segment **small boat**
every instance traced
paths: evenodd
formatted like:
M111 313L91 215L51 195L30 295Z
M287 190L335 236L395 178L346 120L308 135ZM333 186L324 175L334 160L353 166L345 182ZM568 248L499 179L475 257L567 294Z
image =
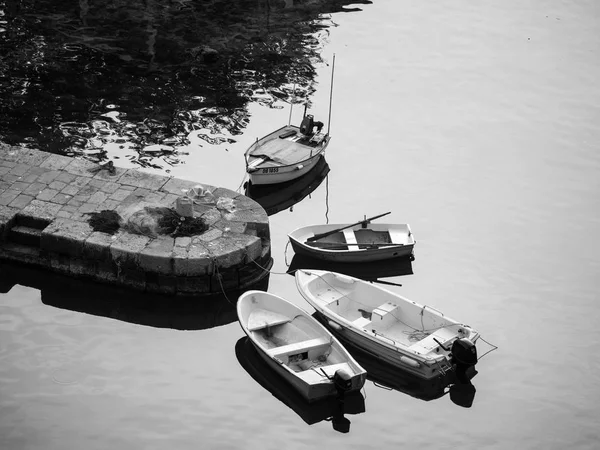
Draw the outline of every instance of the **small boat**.
M369 223L375 219L391 213L390 212L350 224L334 224L312 225L298 228L287 235L295 253L333 262L369 262L387 260L395 258L409 258L414 259L414 246L416 242L409 224L381 224Z
M300 127L289 124L282 127L259 139L247 149L245 154L247 171L251 185L266 185L287 182L298 178L308 173L323 157L330 140L329 134L320 131L323 125L321 122L315 122L312 115L305 115Z
M359 390L363 387L366 379L366 372L332 334L323 325L301 308L282 298L264 291L250 290L240 296L237 305L238 319L242 328L255 347L262 358L310 402Z
M325 321L330 329L343 341L347 341L356 347L404 370L425 379L441 376L452 370L457 370L457 376L462 377L466 371L477 363L476 342L480 334L470 327L459 322L426 305L422 305L369 282L335 272L306 269L296 271L295 276L297 287L300 293Z

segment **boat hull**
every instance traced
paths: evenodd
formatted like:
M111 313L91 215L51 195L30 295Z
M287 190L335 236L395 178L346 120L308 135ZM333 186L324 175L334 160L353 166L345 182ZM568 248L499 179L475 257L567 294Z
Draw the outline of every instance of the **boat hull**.
M359 251L352 251L336 253L324 252L307 246L297 241L290 239L291 245L295 253L306 256L326 261L341 263L345 263L372 262L398 258L409 258L413 256L414 248L414 244L399 246L394 246L383 249Z
M259 168L255 171L249 173L249 180L254 185L266 185L282 183L297 179L310 172L317 164L324 155L324 148L323 151L318 153L313 157L293 165L285 166Z

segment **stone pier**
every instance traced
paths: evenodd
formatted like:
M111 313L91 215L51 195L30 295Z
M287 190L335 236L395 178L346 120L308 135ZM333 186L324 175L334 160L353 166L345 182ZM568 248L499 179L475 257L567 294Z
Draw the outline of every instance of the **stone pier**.
M211 193L211 201L191 201L182 194L200 183L116 167L109 170L82 158L73 158L0 143L0 259L33 265L69 275L132 288L141 291L183 295L202 295L244 289L257 283L267 277L272 264L268 218L264 209L250 198L225 188L204 185L205 190ZM96 230L89 222L94 213L113 212L125 222L132 216L150 208L168 208L175 211L178 199L184 199L195 218L202 218L209 229L192 236L154 235L132 231L132 227L122 226L114 233Z

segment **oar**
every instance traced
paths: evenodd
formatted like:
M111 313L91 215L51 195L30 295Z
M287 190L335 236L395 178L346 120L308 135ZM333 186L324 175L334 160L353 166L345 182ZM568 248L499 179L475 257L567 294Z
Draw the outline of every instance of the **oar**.
M340 243L334 242L311 242L307 244L313 247L329 248L330 247L360 246L375 248L394 246L401 246L404 244L388 243L346 243L338 242Z
M381 280L371 280L371 282L374 282L389 285L398 286L402 287L402 284L390 282L385 281Z
M367 223L378 218L382 217L391 213L392 212L386 212L388 213L381 214L370 218L366 218L353 224L349 225L339 228L323 233L317 234L307 239L307 242L311 242L322 238L338 232L345 229L358 225L362 223Z

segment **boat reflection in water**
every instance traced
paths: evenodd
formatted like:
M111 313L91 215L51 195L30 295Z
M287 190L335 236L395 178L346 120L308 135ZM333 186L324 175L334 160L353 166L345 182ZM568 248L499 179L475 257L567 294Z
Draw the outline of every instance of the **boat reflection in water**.
M237 321L236 302L241 292L235 291L228 291L223 294L184 297L140 292L134 290L70 277L30 266L1 262L0 267L0 293L7 293L15 284L39 290L44 304L54 307L152 327L186 330L197 330L213 328ZM246 289L268 290L269 279L268 275L255 285Z
M381 261L375 261L364 264L350 263L338 263L316 259L305 255L294 254L287 271L289 274L294 275L295 271L299 269L306 269L325 270L340 273L368 281L375 281L381 278L413 274L412 263L410 258L393 259Z
M471 380L478 373L472 365L463 373L453 370L440 377L428 380L418 377L386 362L374 355L357 348L346 340L315 313L313 316L319 320L338 338L357 361L367 372L367 377L375 386L389 390L395 390L416 398L426 401L438 399L448 394L452 402L461 407L470 408L474 400L476 390Z
M269 216L273 215L298 203L314 191L322 182L326 177L330 170L324 155L311 170L301 177L287 182L265 185L253 185L248 182L245 186L245 195L251 198L261 205Z
M356 391L346 394L342 397L333 397L310 403L285 380L270 367L266 363L260 356L246 336L237 341L235 348L236 356L241 366L247 371L250 376L275 397L299 415L307 424L312 425L324 421L330 421L334 430L344 433L349 432L350 422L344 414L359 414L365 412L365 403L364 398L360 391Z

